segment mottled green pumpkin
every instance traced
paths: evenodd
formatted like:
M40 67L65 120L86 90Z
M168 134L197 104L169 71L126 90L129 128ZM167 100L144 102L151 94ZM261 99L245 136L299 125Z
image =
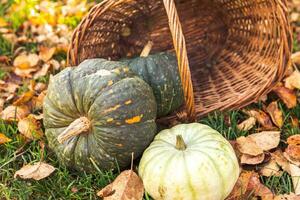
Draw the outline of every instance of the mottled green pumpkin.
M155 122L156 114L156 103L152 90L149 85L139 78L125 66L119 62L108 61L103 59L91 59L85 61L75 68L67 68L55 76L51 79L46 97L44 103L44 123L46 131L46 135L50 146L56 153L61 162L68 166L79 170L94 171L96 165L103 170L107 170L116 167L116 162L121 168L130 164L132 151L135 157L139 156L152 140L156 132L156 126ZM81 130L81 133L69 138L62 139L72 126L79 130L81 126L86 127Z
M143 56L124 61L129 65L130 69L136 73L144 80L150 85L153 90L156 99L157 105L157 111L158 117L165 116L178 108L183 104L184 98L182 86L177 64L177 59L173 54L169 53L158 53L156 54L146 56L148 57L143 57Z

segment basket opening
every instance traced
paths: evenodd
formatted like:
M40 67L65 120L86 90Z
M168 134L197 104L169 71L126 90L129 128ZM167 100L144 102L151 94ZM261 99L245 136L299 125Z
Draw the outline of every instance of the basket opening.
M196 111L202 115L216 109L235 108L239 105L243 105L245 101L249 102L267 90L264 90L275 82L281 72L277 70L283 66L282 47L283 31L279 21L277 6L273 0L176 0L176 5L185 37L195 96ZM139 55L146 43L151 39L154 44L152 52L174 51L173 44L166 13L162 0L127 0L110 8L100 15L96 17L86 32L81 47L78 51L79 62L87 58L100 57L115 60L125 57L130 57Z

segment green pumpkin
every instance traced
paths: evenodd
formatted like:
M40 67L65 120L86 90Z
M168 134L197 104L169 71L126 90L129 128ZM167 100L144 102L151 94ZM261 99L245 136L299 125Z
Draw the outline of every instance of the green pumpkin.
M156 135L155 139L145 151L141 159L139 166L139 174L143 181L146 192L151 195L153 199L168 200L176 199L189 200L223 200L229 195L235 184L239 176L240 171L238 161L234 151L231 145L220 133L208 126L197 123L181 124L162 131Z
M156 99L157 105L157 113L158 117L165 116L172 112L178 108L183 104L184 100L183 90L179 73L177 65L177 59L173 54L169 53L156 53L158 54L149 55L145 57L139 57L128 60L123 60L130 68L133 71L140 77L150 85L153 90L154 95Z
M156 103L152 90L149 85L139 78L120 62L109 61L102 59L91 59L85 61L75 68L67 68L55 76L51 79L46 97L44 101L44 124L46 131L46 135L50 146L56 153L61 162L68 166L79 170L94 171L96 165L103 170L111 169L117 166L124 167L130 164L132 153L133 151L135 158L139 156L152 140L156 132L156 126L155 122L156 114Z

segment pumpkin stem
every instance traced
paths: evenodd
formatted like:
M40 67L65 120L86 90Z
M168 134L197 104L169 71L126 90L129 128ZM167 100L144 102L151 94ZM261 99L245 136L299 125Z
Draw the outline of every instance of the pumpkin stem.
M145 46L140 55L140 57L148 57L148 55L149 55L151 50L153 46L153 42L152 41L148 41L148 42Z
M80 117L72 122L57 138L58 142L61 144L73 137L78 135L82 133L83 132L88 131L90 128L90 121L88 118L84 117Z
M187 148L182 136L181 135L177 135L176 138L176 149L178 150L182 150L182 151L186 149Z

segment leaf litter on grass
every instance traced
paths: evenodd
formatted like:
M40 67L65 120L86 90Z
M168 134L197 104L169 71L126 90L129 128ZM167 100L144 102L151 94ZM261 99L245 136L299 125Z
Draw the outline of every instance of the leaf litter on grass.
M5 123L0 131L0 147L3 152L8 148L12 148L10 156L23 149L16 148L12 145L22 138L31 145L35 144L37 140L43 140L42 115L42 107L43 99L47 91L47 83L51 75L56 73L66 66L65 57L73 28L87 11L91 4L86 1L69 0L64 5L63 1L50 1L42 0L26 4L22 2L17 6L12 6L5 17L0 16L0 30L3 40L0 52L1 69L5 69L5 77L0 82L0 112L1 120ZM299 135L299 109L297 110L299 96L300 76L297 67L300 63L300 52L292 54L292 63L283 82L278 84L273 90L272 95L264 95L259 104L242 110L245 112L235 111L226 119L216 114L216 119L209 116L206 122L231 139L239 138L231 142L235 148L242 170L240 177L234 189L228 199L246 199L252 197L259 197L266 200L271 199L277 200L282 199L299 199L299 188L298 181L300 161ZM56 168L62 174L62 167L54 168L51 163L56 163L55 159L46 158L47 162L40 158L30 162L22 163L22 159L15 161L8 158L8 162L19 167L15 174L19 178L40 180L49 176L46 181L55 181L55 176L59 181L62 177L58 177L53 172ZM111 182L103 191L98 193L105 198L118 199L117 195L129 190L126 183L131 181L136 184L138 189L133 192L139 200L143 195L143 188L137 175L131 169L121 173L117 179L101 182L102 188ZM65 180L65 188L72 184L68 191L61 192L64 194L80 195L82 190L89 191L90 197L96 198L97 189L92 186L79 188L78 185L72 185L73 181L78 184L81 180L76 173L75 176L67 176L69 180ZM263 184L262 177L279 180L286 176L291 177L294 189L285 188L279 195L272 186ZM296 135L289 137L285 140L288 123L294 128ZM86 182L101 184L91 178L86 178ZM293 18L300 21L299 14L293 12ZM296 33L300 39L300 30L298 26ZM8 183L14 187L22 187L13 184L12 180ZM33 157L35 151L25 153ZM43 184L38 182L33 184ZM44 190L48 194L52 194ZM114 190L114 194L110 194Z

